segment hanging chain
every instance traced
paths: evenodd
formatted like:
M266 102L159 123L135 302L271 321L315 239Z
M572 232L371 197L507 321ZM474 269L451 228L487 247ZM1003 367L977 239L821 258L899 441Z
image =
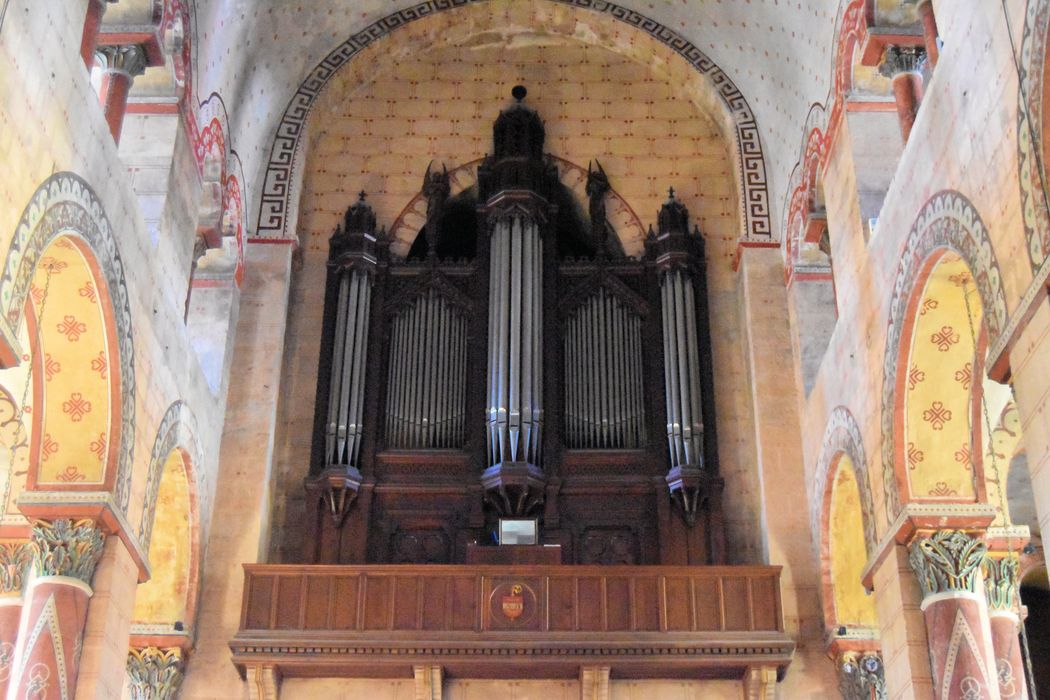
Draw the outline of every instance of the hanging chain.
M1006 485L1003 481L998 461L998 456L993 439L993 431L985 391L981 391L981 411L988 440L988 452L998 489L999 507L1002 514L1006 543L1007 556L1014 556L1014 546L1006 492ZM1026 627L1019 614L1019 629L1022 647L1022 656L1024 661L1030 700L1037 700L1032 663ZM963 284L963 293L972 345L975 350L974 367L976 371L976 362L977 338L970 298L970 294L977 291L976 285ZM1020 612L1021 599L1019 577L1012 582L1014 599ZM979 374L974 370L973 382L984 381L984 371ZM974 428L971 424L971 436ZM976 468L973 476L976 480ZM979 444L977 449L984 449ZM1011 385L1011 398L1013 392Z

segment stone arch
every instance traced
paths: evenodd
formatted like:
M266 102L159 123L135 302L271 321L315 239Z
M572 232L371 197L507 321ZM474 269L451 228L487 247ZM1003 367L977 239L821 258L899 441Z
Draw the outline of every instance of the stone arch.
M987 345L993 346L1007 322L1006 298L1000 271L987 229L971 202L959 192L946 190L933 195L919 212L908 235L895 278L894 289L889 311L887 339L884 360L882 420L882 464L887 521L891 523L903 507L901 486L906 476L906 466L901 458L900 425L897 420L901 404L901 387L907 379L907 359L910 355L910 348L903 347L911 335L917 311L917 303L933 270L944 255L956 256L969 269L983 311L982 324L987 333Z
M0 280L0 306L8 329L17 329L26 316L31 285L45 251L57 242L69 241L92 269L102 310L112 328L111 349L108 367L115 376L114 389L119 395L110 399L112 411L118 416L119 426L113 425L110 434L119 428L119 443L115 451L116 468L112 486L115 500L121 510L127 513L132 472L135 424L135 396L134 351L129 296L122 263L115 237L101 202L86 181L73 173L61 172L53 175L38 188L25 209L12 238Z
M786 262L790 269L809 266L802 258L802 254L807 217L814 209L822 171L828 149L828 138L817 123L824 115L823 108L814 105L807 120L805 141L800 159L793 177L789 196L785 230ZM816 264L821 271L826 271L826 264Z
M279 122L266 166L255 234L261 237L281 238L291 236L293 199L299 189L295 179L296 162L303 150L302 137L307 131L307 119L315 102L335 75L365 48L407 25L445 11L470 7L481 0L424 0L412 7L395 12L374 22L339 45L318 64L296 90ZM588 0L548 0L553 3L599 14L638 30L666 47L699 73L716 97L723 119L732 127L741 211L742 240L758 242L775 242L771 221L765 158L756 118L745 97L726 73L696 46L670 28L635 11L607 2L593 3ZM561 31L560 27L551 26L550 31Z
M860 578L864 564L872 555L877 544L874 510L866 457L858 423L847 408L838 405L832 412L826 428L811 494L811 524L821 563L822 601L825 626L830 632L840 626L870 628L874 626L872 602L866 598ZM857 518L860 522L863 543L861 552L843 550L856 547L855 527Z
M1017 113L1018 125L1018 161L1022 219L1025 233L1026 249L1033 271L1039 271L1050 250L1050 212L1046 198L1047 182L1046 160L1050 152L1050 122L1044 113L1050 94L1047 69L1050 64L1050 54L1047 50L1050 30L1050 0L1030 0L1026 5L1026 14L1020 47L1018 105ZM1039 276L1045 279L1050 270L1045 270Z
M137 634L156 632L171 632L175 623L183 623L192 628L196 615L202 547L202 518L201 449L196 437L196 423L186 404L181 400L173 403L163 415L153 446L146 478L145 497L139 528L138 537L144 552L153 554L151 565L153 576L149 582L141 585L137 594L133 622Z

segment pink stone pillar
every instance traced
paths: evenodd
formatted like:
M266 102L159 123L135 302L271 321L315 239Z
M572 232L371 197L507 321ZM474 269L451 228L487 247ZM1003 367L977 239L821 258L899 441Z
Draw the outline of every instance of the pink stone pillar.
M23 602L23 589L24 575L32 557L32 549L28 542L13 542L0 544L0 697L6 697L7 691L14 668L15 651Z
M135 77L142 74L147 66L145 53L141 46L133 45L126 46L109 46L99 47L94 54L103 72L100 97L103 104L105 117L115 142L119 143L123 122L126 112L129 93Z
M26 590L15 651L15 662L8 697L48 700L72 697L76 684L83 630L92 593L90 582L102 551L103 535L92 520L73 521L62 519L52 522L40 521L33 527L32 544L34 548L33 575Z
M879 67L880 74L892 80L892 87L896 104L902 137L906 145L914 123L919 104L920 86L916 83L919 79L918 74L927 54L923 48L908 46L891 46L887 48Z
M1015 555L997 553L988 556L983 563L985 590L988 604L992 646L995 658L995 667L1002 700L1029 700L1024 664L1019 637L1020 617L1017 597L1019 561Z
M934 697L938 700L1001 700L992 651L991 632L984 606L983 591L977 592L981 583L980 568L987 550L985 543L963 531L941 530L915 540L910 546L909 562L917 575L924 594L921 606L925 618L934 683Z
M93 66L97 39L101 28L102 20L106 7L106 0L88 0L87 10L82 38L81 55L88 70L90 72Z
M932 0L920 0L917 10L923 26L924 40L926 52L929 59L931 68L935 68L939 57L939 48L938 43L939 33L934 12Z

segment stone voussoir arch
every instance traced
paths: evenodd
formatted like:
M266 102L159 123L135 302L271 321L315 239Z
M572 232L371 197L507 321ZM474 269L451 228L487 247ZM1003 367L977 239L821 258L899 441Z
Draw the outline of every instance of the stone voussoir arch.
M203 499L207 491L203 482L202 449L197 437L197 421L185 401L177 400L169 406L160 422L152 449L146 477L145 497L138 534L139 541L144 551L148 554L152 538L158 494L165 464L171 452L177 449L182 450L187 456L187 469L191 494L198 499ZM198 501L198 515L205 510L206 503Z
M1007 325L1008 313L1002 277L987 228L970 200L957 191L945 190L935 194L925 203L917 216L907 237L895 278L888 319L888 329L884 357L882 405L882 474L885 494L887 523L892 522L904 507L897 475L895 413L898 408L897 383L902 361L906 363L907 349L901 347L911 304L925 279L924 273L931 258L940 251L951 251L960 256L970 269L980 296L983 309L983 321L987 329L989 346L993 346Z
M135 428L135 393L134 348L129 295L121 257L113 230L100 199L86 181L73 172L56 172L40 185L25 208L11 240L0 280L0 306L3 320L13 338L22 321L31 281L42 254L54 240L63 235L76 235L87 245L96 261L107 288L115 331L120 377L120 443L113 497L123 513L127 514L131 485Z
M316 101L332 78L361 51L400 28L436 13L471 6L486 0L424 0L416 4L382 17L347 39L317 64L292 96L278 124L265 169L255 235L262 238L287 238L294 223L289 220L295 190L293 173L310 112ZM552 2L606 15L647 34L672 50L708 80L733 123L741 202L742 240L764 243L776 242L770 216L770 206L765 157L756 118L744 95L728 75L698 47L670 28L638 12L604 0L548 0Z
M859 493L867 554L871 558L877 543L877 534L874 510L874 505L866 455L859 425L850 411L845 406L837 406L831 413L826 426L811 492L811 527L818 550L827 546L824 527L829 515L827 506L830 502L828 498L839 458L844 455L850 458Z

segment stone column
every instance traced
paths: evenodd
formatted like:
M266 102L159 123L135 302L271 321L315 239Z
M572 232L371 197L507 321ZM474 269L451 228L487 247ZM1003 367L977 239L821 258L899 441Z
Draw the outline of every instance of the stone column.
M878 651L846 651L838 659L839 687L843 700L887 700L888 696L885 682L882 658Z
M894 96L896 104L902 137L906 145L914 123L919 104L920 69L927 54L924 49L916 47L907 47L889 46L879 67L879 73L892 80Z
M428 664L413 666L414 682L414 700L442 700L443 690L443 671L441 665Z
M1020 617L1017 597L1019 561L1014 554L997 553L987 556L983 563L984 582L989 612L989 621L999 689L1002 700L1027 700L1028 696L1025 679L1024 663L1019 638Z
M923 27L924 38L926 53L929 59L931 69L935 67L939 58L939 33L934 12L933 4L932 0L920 0L917 8Z
M182 649L178 648L162 648L152 646L141 648L130 648L127 660L127 670L131 700L175 700L178 696L183 677L184 666Z
M88 70L90 72L93 66L97 40L108 0L88 0L84 28L82 38L81 55Z
M101 46L95 52L95 57L103 72L100 98L104 107L105 117L115 142L119 143L130 90L135 77L143 74L147 66L147 61L144 49L139 45Z
M774 700L777 696L777 669L773 666L748 667L743 679L743 700Z
M934 684L934 696L939 700L1000 699L991 651L991 636L985 611L981 587L980 567L988 548L984 542L961 530L941 530L917 537L910 545L909 563L918 577L923 593L921 608L925 617Z
M32 557L32 548L29 542L11 542L0 544L0 697L6 697L8 687L14 667L15 650L23 601L23 586L25 574Z
M580 700L610 700L610 666L582 666L580 670Z
M92 592L90 584L103 549L104 537L94 521L60 519L52 521L37 521L32 530L33 576L26 591L15 652L15 666L9 697L43 699L72 697L75 688L82 645L82 636Z

